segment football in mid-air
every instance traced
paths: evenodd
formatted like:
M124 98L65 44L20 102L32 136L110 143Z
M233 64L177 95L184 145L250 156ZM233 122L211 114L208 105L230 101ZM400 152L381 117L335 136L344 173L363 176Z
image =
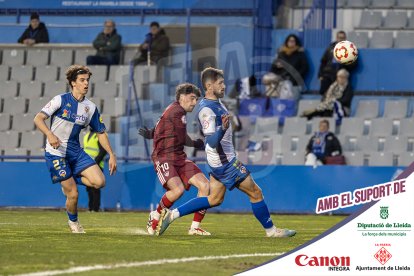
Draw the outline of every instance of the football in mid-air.
M340 63L345 65L350 64L356 61L358 57L358 50L356 46L353 42L347 41L341 41L336 44L333 51L333 55L336 60Z

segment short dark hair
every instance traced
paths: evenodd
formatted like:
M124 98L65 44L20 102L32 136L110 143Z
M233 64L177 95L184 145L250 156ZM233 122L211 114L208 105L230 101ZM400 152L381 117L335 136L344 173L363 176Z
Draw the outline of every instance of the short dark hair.
M156 26L154 27L160 28L160 26L158 22L154 21L150 23L150 27Z
M184 94L185 95L192 94L192 93L196 95L198 97L202 96L201 95L200 89L195 85L190 83L185 83L178 85L176 88L176 99L178 102L180 95Z
M287 44L290 38L294 38L296 45L296 46L301 47L302 45L300 40L298 36L294 34L289 34L286 38L284 44L287 48Z
M76 81L78 75L81 74L88 74L89 76L89 78L92 74L87 66L79 65L71 65L66 71L66 78L70 86L73 88L71 83L72 81Z
M205 85L208 80L213 80L214 82L217 81L218 78L224 78L224 73L222 70L211 67L207 67L209 68L205 68L201 73L201 79L203 88L206 89L206 85Z
M344 34L346 37L346 32L342 30L339 30L336 34L336 35L340 34Z
M40 18L38 13L34 12L32 14L31 12L30 20L36 19L39 20L39 18Z

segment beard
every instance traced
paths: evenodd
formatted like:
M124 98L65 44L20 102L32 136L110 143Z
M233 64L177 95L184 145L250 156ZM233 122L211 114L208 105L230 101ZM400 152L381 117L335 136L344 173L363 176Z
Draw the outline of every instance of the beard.
M219 98L223 98L225 93L223 92L218 91L218 92L215 91L214 93L215 97Z

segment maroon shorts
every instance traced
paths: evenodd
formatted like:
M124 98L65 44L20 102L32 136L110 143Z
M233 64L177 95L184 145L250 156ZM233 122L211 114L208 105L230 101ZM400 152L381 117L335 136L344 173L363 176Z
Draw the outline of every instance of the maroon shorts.
M164 160L160 160L156 158L153 158L154 166L156 172L159 180L164 188L168 190L167 184L168 180L174 177L179 177L182 181L186 190L189 190L190 186L189 181L193 176L199 173L202 173L200 169L192 161L188 160L184 160L179 162L175 161Z

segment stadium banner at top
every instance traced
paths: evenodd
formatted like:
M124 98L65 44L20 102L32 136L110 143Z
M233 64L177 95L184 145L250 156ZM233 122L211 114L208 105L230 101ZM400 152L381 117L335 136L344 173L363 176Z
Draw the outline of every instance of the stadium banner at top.
M176 0L172 1L154 0L100 0L96 1L80 0L45 0L41 1L35 0L0 0L0 9L184 9L188 8L207 9L249 9L254 7L254 0L230 0L217 2L213 1L189 0Z

